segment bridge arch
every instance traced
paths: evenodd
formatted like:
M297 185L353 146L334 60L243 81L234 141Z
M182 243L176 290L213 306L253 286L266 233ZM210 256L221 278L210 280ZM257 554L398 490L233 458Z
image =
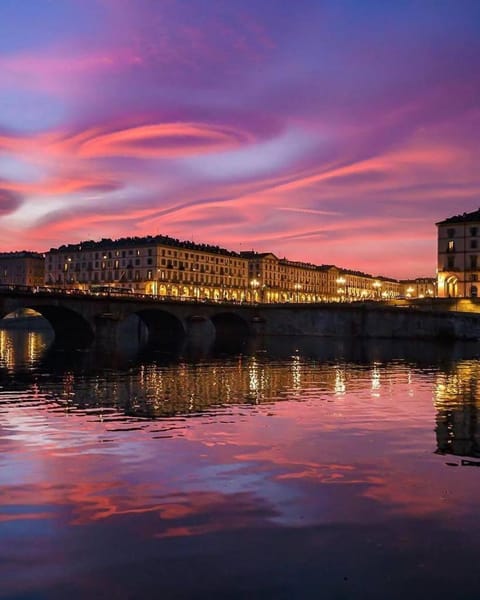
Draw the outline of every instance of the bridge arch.
M234 312L225 311L215 314L210 318L215 328L216 336L217 340L220 339L224 340L229 339L235 340L236 339L243 339L249 337L251 333L250 325L246 319Z
M154 308L147 308L136 311L134 315L139 318L144 325L147 331L147 340L149 344L156 345L176 345L184 340L186 333L186 329L182 320L167 310Z
M19 305L16 310L21 309L26 311L31 310L40 315L48 321L54 333L54 344L58 346L74 347L78 346L82 347L87 346L93 341L94 335L93 330L90 324L84 317L74 310L58 305L38 305L29 303L24 305ZM3 317L15 310L1 315Z

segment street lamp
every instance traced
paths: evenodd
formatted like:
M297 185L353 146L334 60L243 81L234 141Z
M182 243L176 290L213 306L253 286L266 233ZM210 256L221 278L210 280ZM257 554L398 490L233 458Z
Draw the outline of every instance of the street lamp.
M257 300L256 295L257 297L257 291L256 291L260 284L260 283L257 279L253 279L250 281L250 285L253 291L253 299L254 301Z
M380 289L382 286L382 285L379 281L375 281L372 285L373 285L374 291L374 295L377 299L380 295Z
M299 294L302 287L303 286L299 283L295 283L294 286L294 288L296 292L296 302L299 303Z
M337 294L340 295L340 299L343 301L346 289L344 286L346 282L346 280L344 277L340 277L336 279L336 283L342 287L337 288Z
M414 291L414 288L410 286L411 287L408 287L406 291L407 291L407 295L406 293L407 298L411 298L412 295Z

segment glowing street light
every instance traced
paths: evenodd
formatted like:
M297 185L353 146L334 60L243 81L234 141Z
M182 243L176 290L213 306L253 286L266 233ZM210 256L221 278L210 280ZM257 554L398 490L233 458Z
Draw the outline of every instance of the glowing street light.
M380 289L382 286L381 282L377 281L374 281L372 285L374 289L374 294L377 299L380 295Z
M302 287L303 286L299 283L295 283L294 286L294 288L296 292L296 302L299 303L299 294Z
M253 300L256 300L257 292L258 286L259 288L260 283L257 279L253 278L255 279L250 280L250 285L253 291Z
M340 287L337 288L337 293L341 298L343 301L346 290L346 288L342 286L344 286L346 282L346 279L342 276L341 276L336 279L336 282Z

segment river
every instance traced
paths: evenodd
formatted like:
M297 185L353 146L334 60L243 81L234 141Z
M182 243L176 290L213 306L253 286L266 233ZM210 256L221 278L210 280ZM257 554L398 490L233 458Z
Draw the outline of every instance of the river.
M235 348L115 349L101 356L93 350L56 351L48 331L0 330L0 597L12 599L155 598L266 598L379 599L452 598L466 600L479 598L480 520L477 515L480 492L480 349L476 344L436 345L431 343L288 338L251 342Z

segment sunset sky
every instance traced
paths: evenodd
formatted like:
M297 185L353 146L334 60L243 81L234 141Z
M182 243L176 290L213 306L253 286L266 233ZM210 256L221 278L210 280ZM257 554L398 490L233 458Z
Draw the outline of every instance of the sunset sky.
M480 207L480 4L477 0L376 2L364 0L0 0L0 250L26 249L43 250L68 242L131 235L161 234L243 250L273 251L279 257L331 264L399 277L434 275L436 263L436 220Z

